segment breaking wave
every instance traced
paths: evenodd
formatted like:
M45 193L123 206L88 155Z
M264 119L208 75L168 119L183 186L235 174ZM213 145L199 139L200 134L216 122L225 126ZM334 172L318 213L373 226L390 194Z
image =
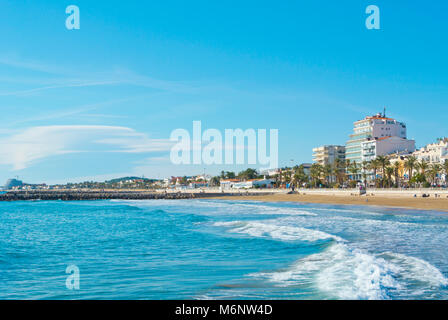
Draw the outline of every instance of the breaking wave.
M399 296L406 298L418 298L427 292L439 287L448 285L448 279L434 266L425 260L401 254L389 252L378 254L372 254L363 250L351 248L347 241L337 236L322 231L293 226L278 225L274 219L264 221L242 221L216 222L213 226L226 227L230 233L246 234L252 237L259 237L282 241L306 241L313 242L326 239L335 241L321 252L309 255L297 261L286 269L270 272L263 272L250 274L251 277L267 280L280 287L300 287L304 290L316 290L329 299L364 299L373 300L388 299ZM416 286L421 289L415 291Z
M256 203L234 202L229 203L215 200L135 200L110 200L131 206L135 206L141 208L159 207L162 203L165 206L170 206L170 209L182 212L186 209L190 209L194 208L195 213L208 215L233 214L256 215L277 215L310 216L315 216L318 214L305 210L296 208L288 207L265 205L261 203Z
M395 253L384 253L376 256L356 249L352 249L342 243L335 243L322 252L311 255L299 260L287 269L268 273L257 273L250 276L267 279L279 287L294 286L305 286L314 287L329 299L362 299L375 300L388 299L399 296L406 298L418 298L429 290L448 285L448 280L436 267L425 261L417 258ZM421 290L415 290L415 285L417 281Z
M214 223L214 226L230 227L229 232L234 233L247 234L254 237L267 237L278 240L287 241L309 241L313 242L318 240L329 239L340 241L345 241L341 238L321 231L298 227L277 225L263 222L253 221L233 221L229 222L218 222Z

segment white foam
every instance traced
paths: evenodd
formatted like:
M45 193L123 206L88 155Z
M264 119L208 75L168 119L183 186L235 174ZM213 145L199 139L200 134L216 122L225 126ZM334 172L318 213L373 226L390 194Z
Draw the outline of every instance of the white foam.
M317 214L312 212L295 208L287 207L268 206L266 205L250 203L233 203L228 205L234 208L235 206L239 209L247 209L251 211L256 211L254 212L264 214L287 215L296 215L313 216L317 216Z
M295 241L299 240L304 241L311 241L311 242L324 239L333 239L339 241L345 241L341 238L321 231L298 227L279 225L269 223L273 220L268 220L263 222L255 221L242 221L218 222L213 225L218 226L230 227L229 232L236 233L247 234L254 237L267 237L284 241Z
M389 264L383 259L378 259L372 256L356 250L352 252L345 244L339 243L335 243L323 252L311 255L298 261L287 270L273 273L262 273L254 274L253 276L266 278L271 281L276 282L279 286L302 285L308 284L315 287L329 298L346 299L388 299L387 289L394 288L399 288L399 283L391 276L393 266Z
M112 201L142 208L166 206L174 206L169 210L180 211L185 210L185 208L192 209L199 214L213 215L220 214L244 214L267 215L288 215L311 216L315 216L318 214L296 208L262 205L264 204L253 202L231 202L215 200L191 199L189 200L110 200Z
M250 275L259 278L264 278L275 283L279 286L306 285L313 287L330 298L347 299L390 299L389 293L402 294L406 297L411 296L418 297L427 290L432 290L436 287L447 286L448 280L437 268L425 260L396 253L385 253L376 256L357 249L351 249L344 243L335 243L321 253L311 255L299 260L286 270L269 273L258 273ZM419 282L419 291L415 287L415 281Z
M367 208L361 208L357 210L353 209L345 209L331 208L327 208L311 207L313 208L308 208L315 211L322 211L334 213L334 212L349 213L360 214L376 216L380 216L384 215L383 213L368 211Z
M405 279L413 281L418 281L430 286L448 286L448 279L442 274L440 270L426 261L418 258L409 256L403 254L388 252L382 256L389 257L390 261L397 265L398 269L399 275Z

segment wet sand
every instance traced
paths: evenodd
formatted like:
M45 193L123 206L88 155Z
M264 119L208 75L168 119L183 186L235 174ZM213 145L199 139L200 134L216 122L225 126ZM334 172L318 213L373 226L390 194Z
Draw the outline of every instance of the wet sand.
M350 205L369 205L389 207L397 207L424 210L431 210L448 212L448 198L434 198L433 196L429 198L415 198L412 196L407 195L397 196L374 196L342 195L332 195L288 194L274 194L270 195L241 196L236 199L241 200L254 200L268 202L287 202L310 203L335 204ZM235 200L235 197L220 197L219 199Z

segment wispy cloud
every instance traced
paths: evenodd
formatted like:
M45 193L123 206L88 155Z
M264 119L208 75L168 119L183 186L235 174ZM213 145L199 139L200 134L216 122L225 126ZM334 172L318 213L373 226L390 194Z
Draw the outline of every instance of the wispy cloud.
M170 149L172 144L169 140L157 139L151 139L146 134L138 132L130 128L115 126L99 126L80 125L76 126L50 126L32 127L8 137L0 139L0 164L5 165L11 165L14 171L24 169L43 159L55 156L73 153L88 152L108 152L131 153L146 153L166 151Z
M20 124L32 122L53 120L58 119L63 119L68 117L79 116L99 118L123 118L124 116L115 115L107 114L93 114L88 112L100 109L103 107L108 106L119 103L131 101L140 97L128 97L130 98L117 99L95 103L78 106L56 112L49 112L42 114L26 118L24 118L8 123L8 127L14 127Z
M16 55L11 54L7 55L3 54L0 58L0 65L3 65L11 67L23 69L40 72L52 74L64 74L68 72L68 70L57 67L50 65L45 64L40 62L27 60L21 58Z
M198 92L203 85L196 83L168 80L164 80L140 74L125 68L117 68L103 72L84 71L77 69L72 69L58 66L54 66L34 61L28 61L15 57L10 57L0 56L0 65L16 68L24 69L37 72L38 73L27 77L7 77L3 76L1 79L6 82L11 82L25 84L46 84L38 87L11 91L0 92L0 96L18 96L35 94L40 92L57 89L89 87L98 86L127 85L164 91L184 93L193 93ZM49 75L55 79L48 78Z
M29 89L24 90L20 90L8 92L0 92L0 96L12 96L27 95L44 91L52 89L71 88L82 87L103 86L110 85L114 85L122 83L121 81L117 80L105 80L103 81L92 81L68 82L64 82L60 84Z

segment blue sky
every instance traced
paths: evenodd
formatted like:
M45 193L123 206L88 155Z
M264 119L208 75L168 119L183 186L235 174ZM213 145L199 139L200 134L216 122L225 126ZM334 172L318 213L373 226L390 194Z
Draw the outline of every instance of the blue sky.
M279 129L279 165L311 161L312 147L325 144L345 144L354 121L380 111L387 105L389 115L407 123L409 138L416 139L417 147L432 142L438 137L447 136L448 104L448 3L444 1L280 1L188 1L3 1L0 5L0 183L15 175L28 182L60 182L90 179L100 180L128 174L158 178L167 176L242 169L238 167L175 166L170 163L167 139L175 128L192 129L192 121L200 120L204 129L249 128ZM81 14L81 30L65 29L65 8L72 4L79 6ZM372 3L381 9L381 30L367 30L365 9Z

